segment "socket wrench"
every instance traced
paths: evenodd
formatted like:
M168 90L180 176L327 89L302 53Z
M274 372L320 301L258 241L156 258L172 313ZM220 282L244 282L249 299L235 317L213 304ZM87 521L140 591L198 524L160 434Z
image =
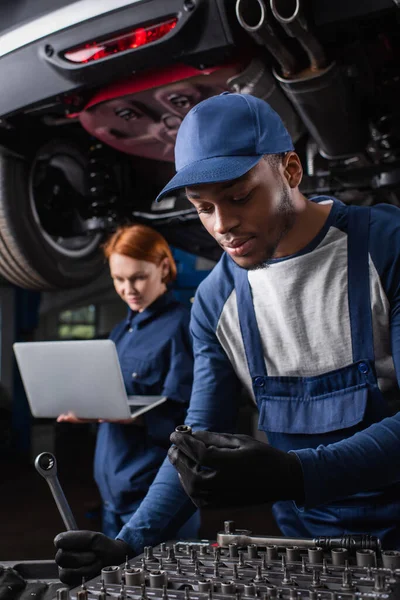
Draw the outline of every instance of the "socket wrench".
M217 534L217 542L220 547L229 547L230 544L236 544L239 546L247 546L250 544L254 544L262 546L275 546L279 547L296 546L308 548L321 547L325 550L341 547L353 552L364 549L371 549L379 552L381 548L381 544L379 538L367 534L345 535L336 537L332 536L326 536L310 539L252 535L251 530L239 530L235 529L233 521L224 521L224 531Z
M34 465L39 474L46 480L48 484L62 519L67 530L77 530L78 528L70 507L67 501L57 477L57 464L55 456L49 452L45 452L40 454L36 457Z
M273 545L279 547L296 546L308 548L312 548L316 546L321 547L325 550L339 547L348 549L350 551L355 551L359 549L370 549L379 551L381 546L379 539L374 536L366 535L345 535L337 537L320 537L311 539L251 535L251 532L243 531L242 533L228 534L220 531L217 535L217 542L220 547L229 547L229 545L234 543L240 546L247 546L250 544L256 544L262 546L268 546Z

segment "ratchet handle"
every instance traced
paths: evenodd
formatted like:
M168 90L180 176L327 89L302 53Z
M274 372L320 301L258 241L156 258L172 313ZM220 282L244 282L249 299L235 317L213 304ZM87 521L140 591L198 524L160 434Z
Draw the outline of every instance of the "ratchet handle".
M55 457L48 451L37 456L35 460L35 467L38 472L47 482L65 526L67 530L77 530L78 528L70 507L67 501L58 479L57 476L57 465Z

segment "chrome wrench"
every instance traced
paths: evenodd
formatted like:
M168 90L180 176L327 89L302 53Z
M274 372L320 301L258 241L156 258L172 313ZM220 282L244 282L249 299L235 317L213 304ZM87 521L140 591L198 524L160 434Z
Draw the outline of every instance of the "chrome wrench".
M70 507L67 501L57 476L57 464L55 456L49 452L45 452L40 454L36 457L34 465L39 474L47 481L56 504L65 526L67 530L77 530L78 528Z

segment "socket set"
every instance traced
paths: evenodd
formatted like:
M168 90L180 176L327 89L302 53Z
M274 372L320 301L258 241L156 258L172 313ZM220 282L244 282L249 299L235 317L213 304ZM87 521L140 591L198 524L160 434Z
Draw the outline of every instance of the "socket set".
M217 539L228 539L229 543L225 546L208 540L163 543L154 547L146 547L143 554L134 558L119 566L109 566L102 569L101 575L70 591L68 595L73 600L112 600L113 596L120 600L235 600L275 599L292 600L400 600L400 551L380 551L379 540L370 536L344 536L340 538L322 538L310 540L253 536L247 530L233 531L233 522L225 522L225 531L218 534ZM260 543L241 544L250 537ZM64 600L64 590L58 590L58 600Z

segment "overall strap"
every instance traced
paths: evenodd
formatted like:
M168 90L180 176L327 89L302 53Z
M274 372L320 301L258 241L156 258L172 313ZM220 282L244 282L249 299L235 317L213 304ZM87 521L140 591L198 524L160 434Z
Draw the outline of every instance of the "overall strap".
M236 297L241 333L246 355L250 375L252 379L258 376L267 376L267 371L264 358L264 354L259 329L257 323L248 275L247 271L235 265L234 270Z
M369 240L370 208L350 206L348 216L348 298L352 343L353 363L363 359L374 361L374 352L370 289L369 264Z
M372 320L370 296L369 261L368 241L369 235L370 209L366 207L360 207L350 206L348 216L348 297L352 344L353 362L363 359L374 361L374 354ZM267 376L267 372L259 329L257 323L247 271L235 265L234 272L237 305L241 332L249 370L251 377Z

